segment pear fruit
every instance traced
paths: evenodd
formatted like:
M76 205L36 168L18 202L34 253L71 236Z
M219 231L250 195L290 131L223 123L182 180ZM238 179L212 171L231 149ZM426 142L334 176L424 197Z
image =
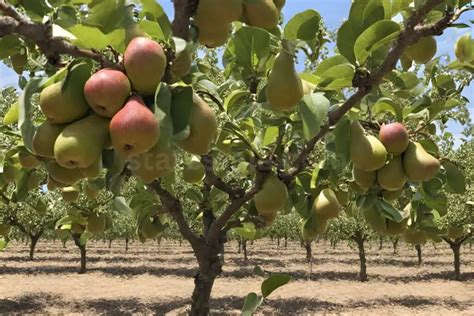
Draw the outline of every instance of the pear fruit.
M186 49L181 52L173 61L171 67L170 67L173 78L178 79L179 79L185 76L190 72L192 64L193 59L192 58L192 54L187 47Z
M421 230L411 229L413 228L408 228L408 229L404 231L402 236L405 242L410 244L417 245L421 245L426 243L428 237L427 233Z
M211 107L202 99L197 94L193 94L193 103L190 114L189 121L190 132L187 138L181 141L179 145L182 149L191 154L198 155L204 155L209 153L211 144L216 136L218 124L215 114ZM172 111L179 111L179 108L172 108Z
M199 27L198 23L199 32L198 37L199 43L209 48L215 48L223 45L226 43L230 33L232 29L232 24L226 24L221 27L208 29L208 28Z
M416 142L410 142L406 151L403 156L403 168L408 178L413 181L428 181L432 179L438 172L440 168L440 161L425 151L421 144Z
M379 135L379 139L385 147L388 152L392 154L400 154L404 152L407 148L409 143L409 135L407 130L403 124L396 122L395 123L383 124L380 130Z
M456 42L454 50L455 54L457 58L460 62L468 62L474 61L474 39L472 39L470 34L466 34L466 35L460 37Z
M5 164L3 168L3 177L5 181L5 182L10 183L15 182L15 176L16 170L14 166L9 164Z
M281 12L281 11L285 5L286 1L287 0L273 0L274 3L278 10Z
M200 161L196 160L192 160L189 164L184 165L182 176L183 176L183 180L189 183L196 183L200 182L204 179L205 173L205 169L203 165Z
M23 53L25 54L16 54L11 56L10 58L12 66L15 72L20 75L23 73L24 69L27 64L28 60L28 58L27 54Z
M456 239L458 239L464 236L464 229L463 227L455 226L449 226L447 232L448 237L455 240Z
M435 38L431 36L421 38L415 43L407 48L405 51L406 56L410 59L419 64L425 64L431 60L435 56L437 49L437 44Z
M29 176L28 177L27 186L29 191L34 190L39 188L41 181L41 180L36 172L31 172Z
M164 51L160 44L152 40L145 37L135 37L128 45L124 54L124 65L127 76L130 80L134 90L141 94L148 95L154 95L157 88L164 74L167 63L167 59Z
M377 176L375 171L364 171L360 169L358 169L354 164L352 172L354 180L360 187L365 188L369 188L373 186L375 182Z
M42 157L54 158L54 145L57 138L62 131L66 125L62 125L52 124L46 120L38 127L34 134L32 142L32 148L35 154Z
M64 202L69 203L75 202L79 197L80 192L79 191L76 187L69 186L61 189L61 194L64 201Z
M404 172L403 167L401 156L397 155L392 158L386 165L377 171L377 181L382 188L389 191L395 191L399 190L403 188L407 180L406 176Z
M279 10L273 1L274 0L258 0L250 2L244 2L244 14L246 23L251 26L267 29L273 29L277 27L279 21L280 15Z
M269 77L266 89L266 97L271 109L275 111L288 111L294 109L297 104L302 98L304 94L302 81L296 72L294 64L294 60L293 55L289 52L290 48L287 41L283 41L283 46L276 58Z
M122 108L129 96L131 91L131 86L129 80L122 71L110 69L102 69L91 76L85 84L84 89L84 94L87 101L91 108L99 115L105 117L112 117Z
M366 136L362 127L358 121L354 121L351 123L350 152L351 160L358 169L365 171L373 171L379 169L384 166L387 156L387 151L383 144L375 137L371 135Z
M95 162L93 163L88 167L84 168L80 168L80 171L84 178L91 179L95 179L99 177L100 176L103 165L102 164L102 155L101 155L97 158Z
M0 236L2 236L6 237L10 234L11 228L12 227L8 224L4 223L0 223Z
M310 241L314 240L317 236L322 235L326 232L328 223L326 219L321 218L314 216L302 222L301 229L301 234L303 238L304 241Z
M72 185L79 181L83 176L79 169L73 169L65 168L60 165L56 162L53 161L48 163L46 167L50 177L57 182L63 184ZM58 187L63 187L60 185L55 185Z
M288 198L288 191L286 185L282 182L279 179L275 174L269 174L264 180L262 186L260 190L254 197L255 206L258 212L258 214L264 217L269 216L274 216L280 209L284 207Z
M157 220L152 222L150 218L145 218L142 222L140 227L141 231L145 236L148 239L153 239L157 237L163 229L163 227L161 223Z
M94 234L101 234L105 232L106 224L106 218L105 214L99 214L93 213L88 216L86 230L91 233Z
M313 93L314 90L316 89L316 85L315 85L312 83L303 79L302 80L303 94L305 95Z
M125 106L111 119L109 127L110 135L113 146L120 156L126 158L147 152L157 144L160 134L160 125L158 120L150 110L145 105L142 98L138 96L131 96Z
M173 171L176 164L176 156L174 151L170 145L158 143L150 151L134 157L129 160L129 168L136 177L140 178L143 182L147 184L152 182L158 178L167 176L169 174Z
M229 24L235 21L238 21L242 15L243 11L243 0L228 0L224 1L220 0L200 0L196 11L196 15L195 19L200 22L199 23L200 28L212 29L222 25Z
M90 110L84 95L84 87L85 83L90 76L90 66L86 63L82 63L72 67L63 81L57 82L43 89L40 95L39 104L42 111L50 123L59 124L71 123L86 116Z
M387 223L386 219L377 208L373 207L368 207L370 208L364 208L363 211L363 215L367 223L373 230L379 234L385 234L387 230Z
M87 168L97 161L101 155L105 144L109 137L108 128L109 120L94 114L75 122L65 127L56 140L54 147L54 152L55 158L59 165L66 168Z
M332 189L326 188L321 191L314 201L312 208L312 211L315 216L326 220L334 218L338 216L342 208L338 200L336 195Z
M382 192L382 196L385 200L389 201L393 201L395 200L403 194L403 189L399 189L401 190L392 191L384 190Z
M20 151L18 154L18 156L20 164L23 168L30 169L34 169L40 166L41 165L41 161L40 161L33 155L28 152L24 151Z
M387 227L386 234L389 236L396 236L401 234L405 231L407 227L407 223L409 218L406 218L401 221L402 222L398 222L391 220L387 219Z

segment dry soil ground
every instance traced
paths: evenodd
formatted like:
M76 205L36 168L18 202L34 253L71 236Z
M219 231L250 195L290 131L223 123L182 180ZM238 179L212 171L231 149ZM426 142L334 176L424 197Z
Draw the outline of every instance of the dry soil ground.
M244 296L251 291L258 291L263 278L252 275L256 264L269 271L290 273L293 278L291 283L274 292L259 312L267 314L300 314L403 315L408 314L447 315L474 315L474 250L463 248L462 259L463 283L452 280L451 251L443 245L438 245L436 251L431 244L423 247L424 263L418 267L414 249L401 244L398 255L394 255L388 243L381 252L375 244L367 248L369 282L361 283L357 281L358 259L356 250L341 244L334 250L322 243L314 244L314 266L311 280L307 279L308 266L305 260L305 251L296 243L290 243L287 249L265 240L249 246L249 261L245 261L234 243L227 247L226 263L222 277L217 280L213 292L212 306L214 310L223 313L237 312L241 308ZM5 253L0 253L0 313L84 313L88 314L105 313L113 315L134 313L177 314L186 312L192 290L195 262L189 247L173 242L163 242L160 247L155 243L132 243L129 251L125 252L123 243L115 242L110 250L103 242L90 242L88 253L88 274L76 275L79 263L79 253L71 242L63 249L60 243L40 243L37 248L36 261L27 261L28 249L26 245L12 244Z

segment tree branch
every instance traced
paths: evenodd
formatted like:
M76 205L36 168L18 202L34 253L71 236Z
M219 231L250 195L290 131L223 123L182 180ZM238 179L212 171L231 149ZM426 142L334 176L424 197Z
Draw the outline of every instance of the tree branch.
M199 0L173 0L174 5L174 9L175 15L173 23L173 35L181 38L187 41L189 40L189 35L190 19L194 14L197 8Z
M231 185L225 182L219 177L215 174L214 169L214 159L210 154L201 156L201 162L205 169L206 174L205 181L208 185L213 186L224 192L228 194L231 199L233 200L240 197L245 193L240 189L233 188Z
M52 27L50 23L43 24L35 23L31 21L26 17L19 13L15 8L1 0L0 1L0 10L5 15L0 17L0 37L7 35L16 34L29 40L36 44L41 51L46 55L48 62L54 65L60 64L60 55L65 54L74 57L90 58L98 62L104 67L117 68L121 68L121 66L109 60L103 55L92 50L82 49L73 45L61 38L52 36Z
M427 14L438 5L444 2L443 0L430 0L422 7L413 13L411 17L405 22L405 26L393 48L389 52L383 64L371 74L367 75L357 86L358 90L340 107L330 113L328 121L321 129L319 133L312 139L306 143L302 151L292 164L294 166L285 174L281 175L285 182L289 182L308 165L308 156L313 150L318 141L323 138L332 126L336 125L341 118L354 106L360 102L363 98L371 92L373 88L380 84L385 76L395 68L398 61L403 54L406 48L418 41L421 37L438 34L448 27L459 18L462 13L468 10L463 8L454 13L450 12L446 13L444 18L434 24L424 25L420 25L424 20Z
M148 188L152 190L157 193L161 201L166 208L169 214L171 215L178 225L179 230L182 235L189 241L193 248L199 244L201 240L191 229L187 221L184 216L183 208L181 202L165 189L161 187L160 181L155 180L154 182L148 185Z

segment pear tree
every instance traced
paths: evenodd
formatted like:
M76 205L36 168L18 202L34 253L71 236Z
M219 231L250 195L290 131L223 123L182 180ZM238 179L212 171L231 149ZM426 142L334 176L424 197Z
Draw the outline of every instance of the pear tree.
M252 227L254 236L272 225L279 213L295 212L302 218L302 232L307 240L325 232L328 222L338 217L343 209L339 198L347 192L368 223L384 234L398 235L403 233L409 223L424 223L436 235L435 214L443 216L445 188L454 174L462 174L457 167L447 167L435 143L434 126L466 108L467 100L460 94L472 78L473 60L469 39L462 38L455 49L457 60L446 66L437 53L437 38L446 28L463 27L456 21L473 6L466 0L385 1L354 0L347 19L337 31L334 52L326 55L331 39L318 12L311 9L286 18L281 13L286 1L268 0L175 0L173 23L158 2L145 0L69 1L65 0L41 1L41 5L30 5L14 0L0 1L0 57L18 73L21 95L18 99L17 131L22 137L14 149L25 166L31 169L46 168L50 190L59 190L65 202L72 205L86 198L93 200L98 191L112 199L104 206L133 211L138 221L138 237L142 240L154 237L168 226L176 225L193 250L198 265L190 311L191 316L210 313L210 299L214 281L222 272L225 245L229 231ZM55 225L70 228L75 224L90 226L94 232L101 232L107 222L103 212L89 213L79 210L79 214L70 213ZM298 74L295 61L303 58L307 71ZM392 202L401 192L409 201L401 205ZM122 190L133 185L133 197L122 196ZM4 161L4 176L11 162L11 152ZM350 180L341 175L354 172ZM422 204L427 212L418 212Z

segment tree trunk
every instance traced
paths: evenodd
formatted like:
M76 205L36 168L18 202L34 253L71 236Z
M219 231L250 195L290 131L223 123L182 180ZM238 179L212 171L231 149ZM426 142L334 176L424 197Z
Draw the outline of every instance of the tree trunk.
M312 259L312 250L311 241L307 241L304 246L305 246L306 252L306 259L309 263Z
M32 262L34 259L35 249L38 241L41 235L42 234L37 234L39 235L30 235L31 243L30 241L30 246L29 257Z
M128 251L129 247L129 238L125 238L125 251Z
M383 236L379 237L379 250L382 250L383 248L383 237L381 237Z
M280 244L280 237L278 237L277 240L277 245L279 248Z
M450 246L453 252L454 258L454 276L456 280L461 280L460 263L460 251L461 245L462 243L455 241Z
M242 242L242 247L244 254L244 260L246 261L248 260L247 245L247 241L245 238Z
M109 240L108 247L110 250L112 247L112 240Z
M286 249L288 245L288 239L285 235L285 239L284 237L285 240L284 245L285 250Z
M209 246L206 246L205 249L198 249L195 253L199 263L199 270L194 280L195 285L192 296L192 301L190 315L209 315L210 309L210 297L215 279L222 273L222 261L219 252L223 254L223 244L221 250L217 251Z
M398 248L399 238L391 238L391 239L393 246L393 253L394 255L398 253Z
M366 270L367 270L366 261L365 251L364 244L365 240L359 234L357 235L356 235L354 239L356 242L358 246L359 255L360 263L360 267L359 278L361 282L365 282L368 281L367 273Z
M422 252L421 245L416 245L415 248L417 252L418 260L418 265L421 265L422 261Z
M87 269L87 263L86 250L86 246L81 244L80 241L80 235L76 234L72 234L72 236L76 245L80 250L81 259L80 261L80 265L81 263L79 274L85 274Z
M240 236L237 240L238 244L238 252L240 255L242 248L242 239Z

